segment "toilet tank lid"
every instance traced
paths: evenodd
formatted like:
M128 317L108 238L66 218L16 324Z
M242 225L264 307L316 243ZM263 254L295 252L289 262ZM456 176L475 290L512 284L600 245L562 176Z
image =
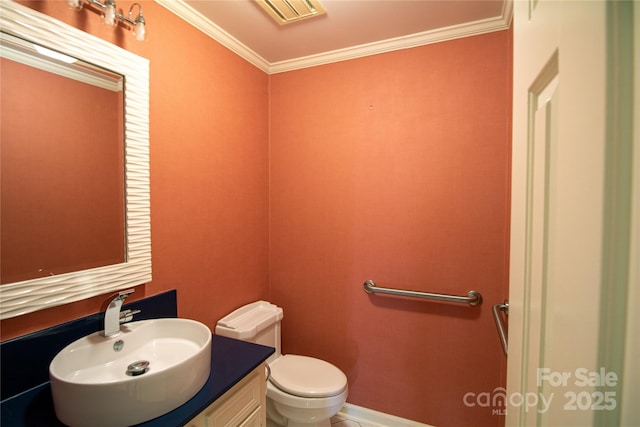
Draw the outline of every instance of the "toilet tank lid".
M239 308L218 321L215 330L216 334L232 338L241 339L246 339L254 337L262 330L283 318L283 309L266 301L257 301Z

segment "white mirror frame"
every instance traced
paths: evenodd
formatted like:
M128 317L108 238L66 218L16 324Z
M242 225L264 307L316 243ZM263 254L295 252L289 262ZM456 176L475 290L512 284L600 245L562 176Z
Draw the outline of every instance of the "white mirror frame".
M5 319L146 283L151 281L150 193L149 172L149 61L123 49L48 16L11 1L1 0L0 5L0 27L2 31L108 69L125 76L124 94L125 98L125 159L126 259L123 263L25 281L0 285L0 319Z

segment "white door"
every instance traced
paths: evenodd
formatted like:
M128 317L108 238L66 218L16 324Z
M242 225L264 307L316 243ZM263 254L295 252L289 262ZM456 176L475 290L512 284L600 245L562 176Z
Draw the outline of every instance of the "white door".
M631 91L638 62L633 63L633 29L639 15L632 2L529 0L514 0L514 39L512 205L509 307L509 341L506 425L573 426L640 425L638 402L638 282L638 193L638 101Z

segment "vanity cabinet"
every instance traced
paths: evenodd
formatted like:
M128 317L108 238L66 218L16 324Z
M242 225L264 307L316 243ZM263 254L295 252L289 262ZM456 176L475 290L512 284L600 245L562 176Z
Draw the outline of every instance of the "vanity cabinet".
M266 386L265 365L260 365L188 423L188 427L266 427Z

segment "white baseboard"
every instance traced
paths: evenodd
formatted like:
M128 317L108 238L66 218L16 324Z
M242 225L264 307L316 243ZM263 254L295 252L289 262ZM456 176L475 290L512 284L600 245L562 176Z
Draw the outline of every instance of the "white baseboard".
M346 402L345 405L335 417L344 418L362 423L367 425L367 427L434 427L429 425L402 418L373 410L347 403Z

